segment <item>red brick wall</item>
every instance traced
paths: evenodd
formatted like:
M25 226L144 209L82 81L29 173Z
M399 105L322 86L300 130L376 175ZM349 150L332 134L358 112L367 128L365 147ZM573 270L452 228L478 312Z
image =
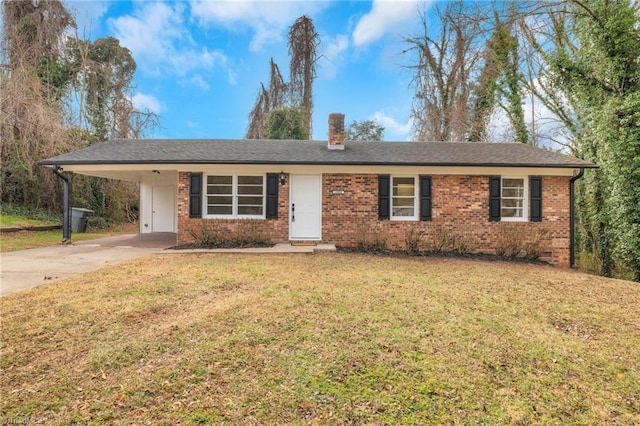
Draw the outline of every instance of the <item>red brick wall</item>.
M378 175L324 174L323 179L323 240L341 246L354 247L365 232L371 238L382 238L390 249L405 250L407 228L421 235L421 249L431 250L444 235L456 235L467 244L472 252L494 252L499 236L512 229L517 229L523 241L528 241L541 231L547 234L543 245L547 260L556 265L569 267L569 177L543 176L543 222L489 222L488 191L489 176L432 175L432 221L406 221L378 220ZM332 190L345 190L344 195L333 194Z
M345 135L345 127L344 123L345 115L340 113L331 113L329 116L328 126L329 130L328 145L330 149L344 149Z
M254 220L260 223L270 239L274 242L281 242L288 241L289 231L288 232L289 211L288 207L289 203L289 178L284 185L279 185L278 204L278 219L211 219L189 218L189 172L180 172L178 180L178 228L177 243L180 245L194 242L197 236L204 232L221 232L223 236L229 237L235 234L249 220ZM203 205L207 202L203 199Z
M547 234L543 243L547 261L557 265L569 267L569 177L543 176L543 222L489 222L488 201L489 176L432 175L432 222L378 220L378 177L374 174L323 174L322 215L322 241L346 247L354 247L364 234L368 238L376 236L385 240L390 249L402 250L406 248L405 238L408 229L421 234L421 248L426 250L433 249L443 235L455 235L467 244L472 252L494 252L501 234L507 231L516 229L525 241L542 231ZM192 219L188 217L189 192L188 187L189 173L181 172L179 176L178 197L178 244L190 243L202 228L211 224L230 235L237 231L239 224L247 220ZM289 240L288 222L289 218L289 176L285 185L279 186L278 219L260 220L266 224L265 228L273 242L284 242ZM333 194L333 190L342 190L345 194Z

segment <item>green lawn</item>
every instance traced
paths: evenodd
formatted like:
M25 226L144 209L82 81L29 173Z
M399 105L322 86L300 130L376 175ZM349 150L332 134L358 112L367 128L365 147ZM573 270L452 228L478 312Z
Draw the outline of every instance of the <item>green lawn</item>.
M43 231L23 231L0 234L0 253L24 249L57 244L61 242L62 238L62 229L57 230ZM23 228L31 226L52 225L56 225L56 222L28 218L20 215L8 214L4 213L0 215L0 227L14 227ZM100 238L101 234L91 233L86 234L74 234L72 239L79 240Z
M62 229L47 231L22 231L10 233L4 233L0 235L0 253L51 245L60 244L62 239ZM72 233L71 240L76 241L88 240L126 233L138 233L137 224L128 224L119 224L107 229L83 233Z
M52 231L22 231L14 233L5 233L0 236L0 253L5 252L52 245L61 243L62 237L62 230L54 230ZM103 233L76 233L72 235L72 240L75 241L100 238L106 235Z
M56 225L56 222L45 221L27 218L18 215L4 214L0 214L0 227L22 227L44 225Z
M640 424L640 285L545 266L437 258L404 258L335 253L318 255L159 254L0 299L3 332L0 367L0 418L37 418L48 424L392 424Z

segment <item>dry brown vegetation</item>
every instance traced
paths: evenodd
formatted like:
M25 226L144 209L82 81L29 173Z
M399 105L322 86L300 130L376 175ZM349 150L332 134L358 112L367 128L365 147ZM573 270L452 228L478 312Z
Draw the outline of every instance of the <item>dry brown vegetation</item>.
M640 288L637 284L543 266L453 259L397 258L355 254L283 255L162 254L122 264L0 299L2 309L1 404L0 416L4 419L28 418L50 424L204 424L208 423L307 424L472 424L640 424Z

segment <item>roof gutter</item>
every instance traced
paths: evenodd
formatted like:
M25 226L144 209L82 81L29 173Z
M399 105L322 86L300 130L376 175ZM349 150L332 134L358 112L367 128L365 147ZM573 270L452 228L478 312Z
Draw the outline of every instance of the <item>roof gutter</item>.
M446 167L499 167L532 168L573 169L578 168L597 168L597 165L568 163L564 164L544 163L500 163L480 162L476 163L451 161L445 162L419 162L415 161L407 162L352 161L312 161L278 160L273 161L265 160L140 160L115 160L98 162L89 160L42 160L36 164L53 168L59 165L80 166L144 165L152 166L161 165L181 165L185 166L202 165L292 165L349 166L379 166Z
M52 169L53 173L59 177L63 182L63 237L62 242L64 243L70 241L71 237L71 195L72 197L71 188L71 182L70 178L63 173L63 169L59 165L54 165Z
M570 198L570 267L575 269L575 204L575 188L575 182L579 179L583 177L585 170L584 168L580 168L578 174L572 177L570 180L569 194Z

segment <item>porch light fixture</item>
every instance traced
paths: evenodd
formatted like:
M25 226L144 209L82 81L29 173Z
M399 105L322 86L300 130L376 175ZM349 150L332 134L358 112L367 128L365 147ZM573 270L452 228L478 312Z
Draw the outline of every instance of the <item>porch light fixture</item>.
M279 181L281 185L284 185L286 182L286 173L285 175L284 171L281 171L279 175Z

